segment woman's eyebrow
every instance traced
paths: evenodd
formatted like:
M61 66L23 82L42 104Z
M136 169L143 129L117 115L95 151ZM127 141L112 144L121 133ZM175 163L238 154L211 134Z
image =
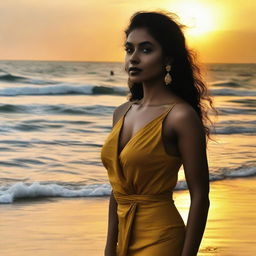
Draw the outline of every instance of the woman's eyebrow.
M153 44L149 41L144 41L140 43L139 42L139 46L146 45L144 44L149 44L153 46ZM129 46L134 45L130 42L128 41L123 45L125 46Z

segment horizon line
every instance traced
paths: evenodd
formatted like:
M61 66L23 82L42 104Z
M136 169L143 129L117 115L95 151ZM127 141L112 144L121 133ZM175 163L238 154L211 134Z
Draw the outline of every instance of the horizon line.
M122 61L99 61L81 60L49 60L31 59L0 59L0 61L30 61L47 62L83 62L100 63L125 63ZM256 64L256 60L255 62L202 62L202 61L198 63L209 64Z

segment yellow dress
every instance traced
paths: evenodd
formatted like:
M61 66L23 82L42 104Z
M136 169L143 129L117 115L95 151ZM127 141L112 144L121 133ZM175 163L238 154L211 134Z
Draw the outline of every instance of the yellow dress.
M162 122L166 116L176 103L174 103L165 111L136 132L118 155L120 134L126 114L133 104L130 105L123 116L117 122L108 136L101 150L101 160L107 171L114 196L117 202L118 226L117 256L180 256L184 242L185 234L185 225L176 207L172 198L172 192L177 182L178 174L179 169L182 163L181 158L166 153L162 139Z

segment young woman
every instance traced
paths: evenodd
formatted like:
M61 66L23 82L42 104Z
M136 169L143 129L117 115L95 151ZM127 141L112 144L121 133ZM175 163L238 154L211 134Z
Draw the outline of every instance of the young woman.
M109 218L107 239L104 256L196 256L205 228L209 207L209 175L206 148L206 137L209 137L209 129L203 121L208 119L206 110L202 103L203 99L208 100L213 109L211 98L207 95L207 89L204 83L200 78L200 69L195 65L192 52L187 49L184 36L181 29L183 25L174 20L170 13L166 13L162 12L137 12L131 18L129 26L125 31L126 37L124 45L126 53L125 62L125 69L128 74L128 82L130 93L127 101L115 109L113 116L113 128L101 149L101 159L107 170L112 189L109 206ZM172 192L177 182L177 175L182 163L191 198L191 202L187 224L185 225L172 199Z

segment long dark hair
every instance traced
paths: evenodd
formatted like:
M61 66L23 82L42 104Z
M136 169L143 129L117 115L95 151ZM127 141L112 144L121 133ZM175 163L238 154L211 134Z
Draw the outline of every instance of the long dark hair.
M167 86L169 90L190 104L198 114L203 125L207 139L211 139L210 134L210 128L205 124L208 120L212 125L213 123L208 116L208 106L202 101L207 101L216 115L218 112L213 106L213 101L210 95L205 81L203 81L201 74L201 68L197 60L197 55L196 51L189 49L186 45L185 37L182 30L185 26L176 20L177 15L171 12L161 11L147 12L139 11L134 13L130 19L130 23L125 31L126 39L130 32L136 28L145 28L155 40L159 42L162 47L164 56L172 58L171 69L171 73L172 81L170 86ZM130 101L139 100L143 98L143 88L142 83L132 83L128 78L128 85L130 92L126 98Z

